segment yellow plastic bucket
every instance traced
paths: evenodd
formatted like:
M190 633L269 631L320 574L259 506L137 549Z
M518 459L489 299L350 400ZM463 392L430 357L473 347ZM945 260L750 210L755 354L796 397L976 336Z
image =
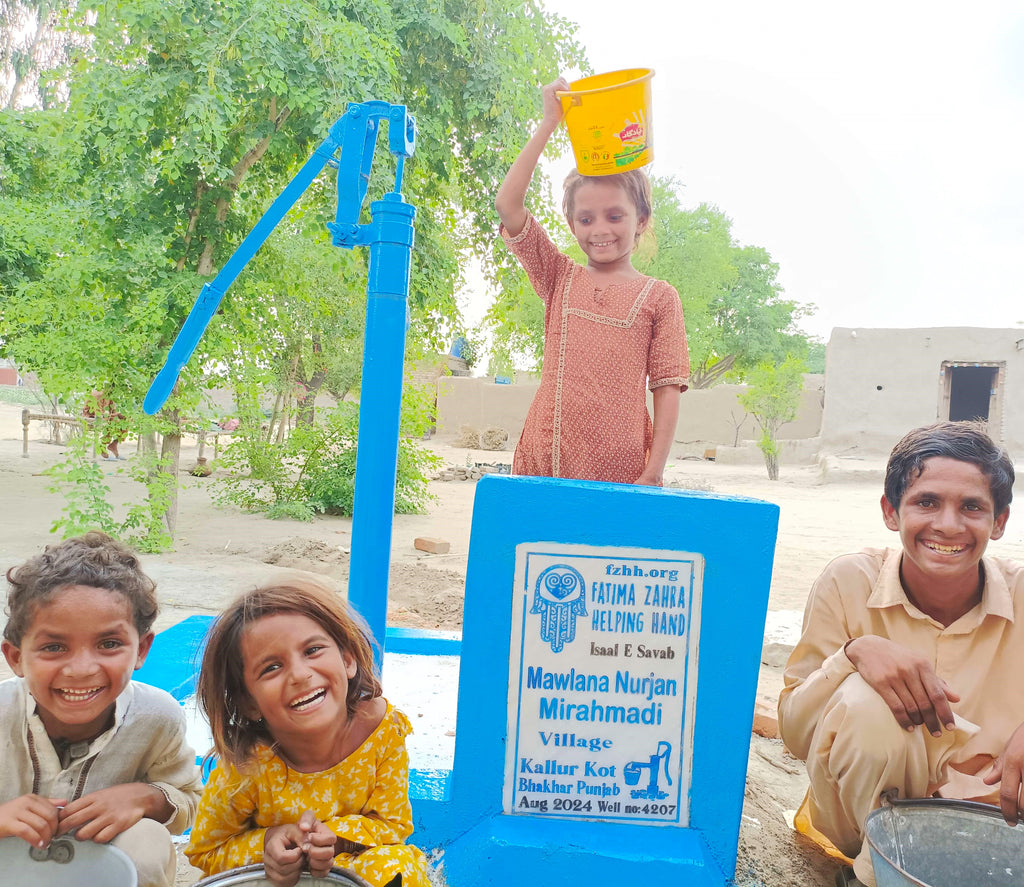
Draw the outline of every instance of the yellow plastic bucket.
M579 174L592 176L610 175L645 166L653 160L651 97L651 80L655 71L645 68L636 68L591 76L572 82L569 91L558 91Z

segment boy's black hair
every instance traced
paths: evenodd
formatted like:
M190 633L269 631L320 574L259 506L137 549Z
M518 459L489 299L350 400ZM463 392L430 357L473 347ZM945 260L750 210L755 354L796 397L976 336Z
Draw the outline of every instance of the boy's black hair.
M988 434L984 423L973 421L945 421L915 429L906 434L891 451L887 467L884 490L886 498L894 509L898 510L902 498L909 484L921 474L927 459L937 457L949 458L975 465L988 477L996 516L1002 514L1010 505L1015 475L1013 464L1006 450L994 442Z
M73 586L87 586L121 593L128 603L134 625L141 637L150 632L158 610L154 582L145 574L135 553L127 546L102 532L93 531L48 547L19 566L10 568L5 575L10 586L6 608L9 618L3 632L4 639L15 646L20 646L25 632L29 627L39 606L50 601L60 591Z

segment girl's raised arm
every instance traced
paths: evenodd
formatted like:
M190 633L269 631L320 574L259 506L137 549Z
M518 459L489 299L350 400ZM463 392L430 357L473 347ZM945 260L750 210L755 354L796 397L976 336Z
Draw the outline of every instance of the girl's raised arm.
M502 224L511 236L516 236L523 230L527 219L525 199L534 170L547 143L561 121L563 116L561 102L555 92L569 90L569 84L563 77L542 87L543 115L541 122L510 168L496 196L495 206Z

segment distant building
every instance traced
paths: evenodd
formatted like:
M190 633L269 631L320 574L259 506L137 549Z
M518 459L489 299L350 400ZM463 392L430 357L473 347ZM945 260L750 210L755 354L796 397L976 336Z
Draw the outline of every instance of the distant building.
M956 328L886 329L834 328L827 347L825 397L821 436L821 452L850 456L887 454L907 430L940 420L980 419L987 422L991 436L1003 443L1015 458L1024 460L1024 329Z
M24 384L23 380L14 364L10 360L4 359L0 359L0 385L8 385L15 386Z

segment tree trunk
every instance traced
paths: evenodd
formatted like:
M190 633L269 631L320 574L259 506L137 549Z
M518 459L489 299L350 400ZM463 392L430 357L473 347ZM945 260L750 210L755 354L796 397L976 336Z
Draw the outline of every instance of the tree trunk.
M284 442L286 433L286 427L290 426L291 396L285 391L283 406L278 418L278 425L276 439L276 444L281 446Z
M283 390L278 390L269 420L267 426L265 438L267 442L273 441L274 425L277 420L281 410L283 401Z
M734 441L733 446L738 448L739 444L740 434L744 423L749 414L745 411L739 420L737 420L733 411L730 411L730 416L734 426Z
M157 436L155 431L150 431L139 434L138 452L140 456L149 453L155 453L157 448Z
M202 181L198 181L196 187L195 203L189 214L189 219L184 237L184 249L176 264L176 271L180 272L185 269L189 251L201 210L202 200L209 187Z
M691 373L690 386L695 389L709 388L721 380L736 362L736 354L731 354L723 357L709 368L704 365L699 366Z
M178 486L177 481L179 468L181 439L180 414L175 410L167 413L165 418L173 425L173 431L164 434L161 450L160 471L169 475L167 495L167 502L164 518L168 531L172 539L175 537L178 501Z
M268 118L273 124L273 132L265 136L245 153L232 170L232 175L222 186L227 189L227 194L218 198L215 203L215 221L217 230L226 220L231 201L245 175L264 155L268 148L273 134L278 131L291 114L290 110L287 106L278 113L276 98L271 98ZM214 272L213 258L214 248L214 240L206 240L198 262L197 273L202 276L211 276Z
M296 425L312 425L315 417L315 401L326 379L326 370L322 368L317 368L308 382L304 382L304 393L297 399Z

